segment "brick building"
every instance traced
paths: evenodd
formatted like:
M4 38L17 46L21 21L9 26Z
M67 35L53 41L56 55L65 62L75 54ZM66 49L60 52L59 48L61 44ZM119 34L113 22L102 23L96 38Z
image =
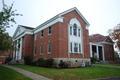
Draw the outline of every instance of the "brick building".
M89 29L88 31L89 24L88 22L79 11L76 7L72 8L59 14L52 18L35 28L26 27L26 26L19 25L15 32L13 37L14 41L15 48L13 56L15 60L20 60L25 56L32 56L34 60L36 60L40 58L46 58L44 59L53 58L57 64L61 60L66 61L70 61L74 64L76 64L80 65L79 63L84 61L86 62L90 62L89 41Z
M92 57L96 58L101 61L114 62L115 60L114 50L113 47L113 43L109 36L105 36L98 34L94 34L89 37L90 45L90 57Z
M11 50L8 50L4 51L0 51L0 64L4 64L6 62L6 58L11 57L12 57L12 51Z

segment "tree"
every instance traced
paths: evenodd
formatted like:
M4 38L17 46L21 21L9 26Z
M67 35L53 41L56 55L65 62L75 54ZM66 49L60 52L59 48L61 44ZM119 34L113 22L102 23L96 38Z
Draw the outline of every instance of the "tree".
M120 24L116 24L118 25L116 26L112 29L111 29L107 32L109 32L110 39L111 38L114 43L114 50L118 55L119 59L120 57Z
M6 28L8 28L14 25L9 24L12 23L16 23L15 18L15 16L21 15L22 14L18 14L17 15L16 10L12 10L13 8L13 4L12 2L11 6L6 5L4 2L4 0L2 0L2 4L3 6L1 11L0 12L0 50L7 50L11 48L12 44L12 39L6 31Z

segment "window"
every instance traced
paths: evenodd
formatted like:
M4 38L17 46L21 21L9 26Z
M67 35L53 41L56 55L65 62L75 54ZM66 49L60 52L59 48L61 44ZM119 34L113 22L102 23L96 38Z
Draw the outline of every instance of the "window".
M79 52L81 52L81 44L79 44Z
M74 52L78 52L78 44L76 43L74 43Z
M80 29L78 29L78 35L80 38Z
M70 44L70 50L72 54L72 41Z
M48 34L51 34L52 30L52 28L50 26L48 29Z
M50 54L51 50L51 43L48 43L48 51Z
M44 33L44 32L42 29L41 34L42 37Z
M43 52L43 46L40 46L40 54L44 53Z
M70 26L70 35L72 35L72 26Z
M34 47L34 54L36 54L36 47Z
M36 40L37 36L38 35L34 35L34 39Z
M74 24L73 27L73 35L77 36L77 24Z

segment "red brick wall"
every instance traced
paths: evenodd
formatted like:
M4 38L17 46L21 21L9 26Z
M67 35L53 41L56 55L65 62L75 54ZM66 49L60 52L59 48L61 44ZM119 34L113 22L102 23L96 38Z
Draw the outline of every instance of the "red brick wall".
M79 58L84 56L85 58L89 58L89 43L88 30L86 29L86 25L85 23L79 15L74 11L73 11L65 15L64 16L64 21L65 22L61 23L60 22L55 24L51 26L52 28L52 35L48 35L48 28L44 29L44 35L42 38L40 34L42 33L40 32L39 32L35 34L36 36L36 40L34 40L34 48L36 49L34 49L36 53L34 53L34 57L35 59L39 59L40 57L47 58L67 58L68 56L68 23L70 22L71 18L75 18L76 17L80 22L83 29L83 38L84 44L83 42L84 46L83 44L84 48L84 55L82 54L71 54L70 56L74 58ZM52 45L52 50L51 54L48 54L47 48L48 46L48 42L50 41ZM44 47L44 51L41 55L40 50L40 45L43 45Z
M104 50L105 60L108 61L114 61L114 54L113 45L105 44L104 45Z
M59 28L58 30L59 26L58 28L59 24L60 23L57 23L51 26L52 28L52 34L50 35L48 35L48 28L44 29L44 35L45 36L41 37L41 32L39 32L35 34L36 36L36 41L34 38L34 48L36 48L36 51L33 51L37 53L34 53L34 57L37 59L42 58L40 57L45 58L55 58L59 56L59 52L58 47L59 44L58 43L59 38L58 37L58 32ZM48 49L47 51L48 47L48 42L50 41L52 45L52 49L51 54L48 54ZM44 53L40 53L40 46L43 46L44 47L43 52Z
M59 53L60 53L59 57L68 57L68 25L70 21L72 18L76 18L80 21L82 29L83 29L83 41L84 51L84 55L82 54L71 54L70 57L77 58L82 57L89 58L89 41L88 37L89 39L88 33L89 35L87 28L86 30L86 25L82 18L81 19L81 15L80 17L76 12L77 11L73 11L65 15L64 16L64 23L60 23L59 30Z
M23 38L22 50L22 54L25 56L33 56L33 35L26 34Z
M5 63L5 59L10 56L12 57L12 51L8 50L4 51L0 51L0 64L4 64Z

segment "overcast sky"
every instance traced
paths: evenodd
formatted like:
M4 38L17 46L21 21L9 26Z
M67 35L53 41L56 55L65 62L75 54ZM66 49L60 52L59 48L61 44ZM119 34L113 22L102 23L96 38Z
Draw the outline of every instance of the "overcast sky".
M32 27L36 27L47 20L56 15L68 9L75 7L77 7L79 11L80 11L90 24L89 29L89 34L93 34L98 33L103 35L107 35L108 33L107 34L108 29L112 28L119 23L120 23L120 0L14 0L14 5L14 9L15 9L19 10L16 12L23 14L23 16L20 16L16 18L17 23L14 27L10 28L7 30L11 36L12 36L14 32L17 27L18 24L22 25L24 25ZM4 0L9 4L13 1L13 0Z

